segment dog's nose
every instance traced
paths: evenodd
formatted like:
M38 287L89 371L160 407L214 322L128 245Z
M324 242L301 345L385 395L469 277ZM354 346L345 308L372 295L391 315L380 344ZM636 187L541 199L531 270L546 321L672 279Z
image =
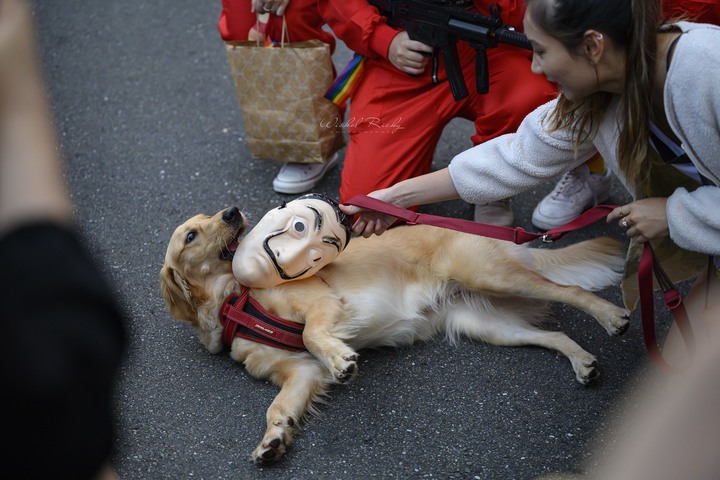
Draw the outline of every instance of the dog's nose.
M222 217L223 221L229 224L236 222L240 214L240 210L236 207L232 207L227 209L223 212L223 213Z

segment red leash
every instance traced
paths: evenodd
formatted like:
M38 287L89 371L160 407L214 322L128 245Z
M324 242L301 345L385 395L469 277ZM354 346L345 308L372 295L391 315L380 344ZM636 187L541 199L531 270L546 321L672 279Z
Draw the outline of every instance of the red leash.
M646 348L650 357L659 368L667 373L671 373L682 370L669 365L663 358L656 339L655 328L653 290L653 282L652 277L654 272L663 293L665 306L671 313L677 324L687 349L691 354L694 350L695 342L691 326L680 293L664 271L656 257L649 242L645 242L643 252L638 271L639 293L643 336Z
M538 239L548 243L560 239L565 233L582 228L606 217L617 205L597 205L566 224L543 233L529 232L519 227L512 228L485 224L467 220L420 213L395 206L374 198L358 194L345 204L356 206L393 216L411 225L418 224L425 224L507 241L519 244ZM655 327L652 277L654 273L663 292L665 304L677 323L689 352L693 351L695 343L691 327L682 301L682 297L656 259L650 243L646 241L638 272L641 318L643 336L646 348L651 359L659 368L667 372L678 371L663 360L656 338Z
M529 232L520 227L511 228L480 223L468 220L420 213L398 207L374 198L358 194L345 204L357 206L396 217L411 225L418 224L423 224L441 227L482 236L509 241L519 244L538 239L548 243L558 240L566 233L586 226L608 215L617 206L609 205L598 205L566 224L543 233Z

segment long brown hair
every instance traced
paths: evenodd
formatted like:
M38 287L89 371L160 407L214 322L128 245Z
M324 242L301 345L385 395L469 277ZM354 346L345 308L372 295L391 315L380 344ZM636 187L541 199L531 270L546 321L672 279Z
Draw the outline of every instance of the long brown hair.
M651 161L649 154L649 128L652 111L653 79L655 70L657 46L656 36L661 17L661 0L526 0L527 7L534 21L544 32L560 41L572 55L582 55L580 48L586 31L590 29L596 30L609 37L626 52L625 79L625 94L620 98L619 113L622 128L619 136L618 155L619 168L630 184L647 188ZM572 134L576 145L596 133L612 95L605 92L598 92L580 100L572 101L561 94L551 118L551 129L568 129Z

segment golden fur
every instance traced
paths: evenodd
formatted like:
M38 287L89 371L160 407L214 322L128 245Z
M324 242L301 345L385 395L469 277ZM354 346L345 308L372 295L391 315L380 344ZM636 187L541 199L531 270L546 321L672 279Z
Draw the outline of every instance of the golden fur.
M347 381L357 374L357 350L373 347L407 345L444 333L450 340L463 336L501 346L534 345L556 350L569 358L578 381L586 383L597 376L596 359L561 331L546 331L537 326L545 317L549 300L566 303L591 314L612 336L624 332L628 325L628 312L587 291L617 284L623 261L620 243L608 238L598 238L558 249L536 249L450 230L418 225L392 228L380 236L354 238L338 258L313 277L266 289L255 289L250 294L271 313L306 325L303 336L308 352L294 353L235 337L229 354L254 377L270 380L282 388L268 410L266 434L251 456L259 464L277 461L291 442L299 423L334 383ZM233 276L228 250L247 227L245 217L234 207L211 216L197 215L179 226L172 235L161 272L161 291L172 317L191 323L204 347L214 354L222 351L222 326L217 316L223 298L240 287Z

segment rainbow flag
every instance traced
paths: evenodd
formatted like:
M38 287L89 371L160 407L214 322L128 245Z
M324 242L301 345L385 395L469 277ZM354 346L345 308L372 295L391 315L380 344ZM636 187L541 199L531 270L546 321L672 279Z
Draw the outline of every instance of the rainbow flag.
M346 101L350 94L353 87L360 77L363 71L364 64L366 57L357 53L356 52L352 59L335 80L324 96L324 97L340 107Z

